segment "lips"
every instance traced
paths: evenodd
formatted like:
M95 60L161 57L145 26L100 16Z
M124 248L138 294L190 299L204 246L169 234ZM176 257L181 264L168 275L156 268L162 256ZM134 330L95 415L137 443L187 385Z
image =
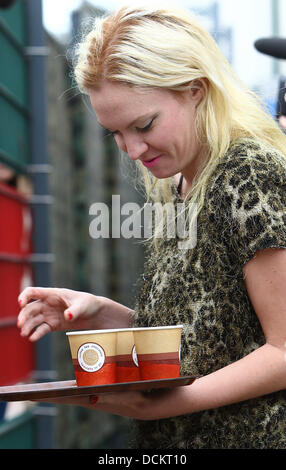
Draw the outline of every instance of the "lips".
M161 157L161 155L158 156L148 161L142 160L143 165L148 168L153 166L157 164L157 163Z

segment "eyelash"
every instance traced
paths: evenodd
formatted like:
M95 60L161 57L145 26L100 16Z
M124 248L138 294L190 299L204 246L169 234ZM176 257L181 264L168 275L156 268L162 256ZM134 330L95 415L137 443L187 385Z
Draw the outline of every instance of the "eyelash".
M137 132L138 131L143 133L146 132L151 128L153 123L155 119L155 116L148 124L148 125L143 128L137 128Z
M156 117L154 117L148 124L148 125L143 128L136 128L137 131L141 133L147 132L147 131L151 129L153 123ZM108 131L106 128L105 130L107 133L105 137L113 137L115 136L117 132L115 131Z
M106 130L108 129L104 129L105 134L103 138L105 139L110 137L114 137L116 133L117 132L113 132Z

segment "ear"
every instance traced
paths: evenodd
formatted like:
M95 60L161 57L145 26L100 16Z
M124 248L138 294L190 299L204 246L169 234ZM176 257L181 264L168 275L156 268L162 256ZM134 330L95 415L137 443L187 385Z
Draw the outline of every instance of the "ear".
M194 101L196 106L198 106L204 97L206 93L207 89L207 79L202 78L204 79L195 80L191 83L190 94L192 100Z

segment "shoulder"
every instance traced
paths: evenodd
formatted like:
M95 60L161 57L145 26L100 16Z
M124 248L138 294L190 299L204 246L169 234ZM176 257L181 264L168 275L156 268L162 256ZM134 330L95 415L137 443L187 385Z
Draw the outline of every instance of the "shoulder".
M260 141L246 138L234 142L217 166L212 178L210 186L215 187L217 191L220 187L223 191L227 190L231 191L235 189L246 189L253 190L258 187L265 193L274 190L276 186L286 185L286 156L274 148Z
M234 143L217 167L213 174L208 189L208 202L207 211L212 217L216 224L217 230L224 242L224 246L228 246L234 252L238 254L239 262L243 265L259 250L271 247L286 247L286 157L276 150L258 141L246 139Z
M283 154L273 147L261 141L248 138L244 138L236 141L232 144L220 163L222 169L224 168L230 171L233 170L233 173L236 173L237 168L257 170L268 172L274 167L279 168L282 172L286 171L286 153Z

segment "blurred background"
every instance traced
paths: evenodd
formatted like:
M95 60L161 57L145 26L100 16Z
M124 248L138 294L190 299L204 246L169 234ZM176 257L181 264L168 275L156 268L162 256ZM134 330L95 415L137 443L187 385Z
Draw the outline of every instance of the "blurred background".
M120 195L121 201L143 203L127 164L122 166L112 140L105 139L87 100L73 88L70 77L71 65L70 50L78 38L80 25L89 18L102 14L124 3L120 1L42 0L0 0L0 293L0 387L17 383L68 380L75 378L66 336L64 332L52 333L33 345L20 337L16 324L18 312L17 297L24 287L31 285L64 287L104 295L133 308L136 289L135 282L142 271L144 252L142 245L133 239L92 239L89 234L90 215L89 208L95 202L104 202L111 206L111 195ZM286 0L177 0L175 4L192 10L213 35L226 56L243 81L261 96L275 120L279 115L278 99L285 84L286 62L258 53L253 42L262 37L286 37ZM113 449L128 448L129 420L82 408L25 402L0 403L0 449L89 449Z

